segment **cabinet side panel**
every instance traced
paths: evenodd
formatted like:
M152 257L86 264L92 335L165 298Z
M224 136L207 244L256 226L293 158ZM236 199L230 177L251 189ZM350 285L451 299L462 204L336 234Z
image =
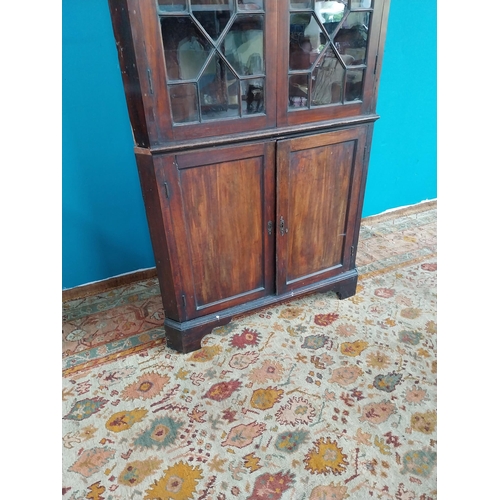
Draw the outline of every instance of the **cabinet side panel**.
M127 106L135 143L139 146L146 147L150 146L148 137L146 121L142 99L142 95L136 61L133 39L127 7L126 3L121 0L108 0L114 34L125 93Z
M353 234L349 237L352 241L351 264L351 268L355 268L355 263L360 230L362 213L367 179L369 160L371 150L371 146L373 135L374 123L364 126L364 132L360 133L359 148L364 148L362 160L358 159L353 183L352 204L355 205L356 214L351 217L355 221L349 229Z
M136 158L148 223L155 260L164 309L166 317L179 321L181 317L175 292L170 253L167 240L167 233L165 229L165 224L163 219L164 215L160 199L160 195L152 156L145 154L136 154Z
M263 225L264 219L263 179L264 171L263 156L239 160L227 161L209 165L183 169L180 173L183 205L194 287L196 307L200 308L233 297L264 289L265 283L265 266Z

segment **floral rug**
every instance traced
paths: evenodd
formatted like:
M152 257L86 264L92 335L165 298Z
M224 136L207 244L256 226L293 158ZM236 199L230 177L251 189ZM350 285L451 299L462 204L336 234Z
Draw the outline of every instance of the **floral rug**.
M239 318L204 338L201 350L185 355L166 348L163 342L161 303L156 279L63 304L63 360L62 491L64 500L161 499L251 500L356 499L435 500L437 496L436 313L436 208L425 206L403 214L397 213L365 219L362 226L357 261L360 274L356 296L341 301L332 293L310 295Z

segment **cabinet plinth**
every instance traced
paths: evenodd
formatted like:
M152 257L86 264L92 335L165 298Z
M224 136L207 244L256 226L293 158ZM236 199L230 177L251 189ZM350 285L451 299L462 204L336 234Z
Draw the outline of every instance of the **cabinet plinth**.
M184 353L199 349L204 336L238 316L309 293L333 291L342 299L355 295L357 279L355 260L371 142L376 115L375 110L389 5L389 0L347 0L296 2L292 0L125 0L108 0L134 138L137 164L164 308L167 346Z

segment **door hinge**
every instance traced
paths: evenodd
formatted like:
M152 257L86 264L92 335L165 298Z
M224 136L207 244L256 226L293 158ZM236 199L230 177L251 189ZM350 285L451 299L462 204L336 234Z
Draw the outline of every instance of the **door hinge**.
M184 310L186 307L186 298L185 294L182 294L181 296Z
M268 221L267 226L267 230L269 235L272 235L273 224L272 221Z
M379 58L378 52L375 57L374 71L372 72L375 74L377 70L378 60L378 56Z
M169 199L170 197L170 192L169 188L168 183L167 181L164 181L164 186L166 198Z
M353 246L351 246L350 252L350 256L351 268L354 264L354 257L355 247Z
M367 148L367 146L364 146L363 161L364 162L366 158Z

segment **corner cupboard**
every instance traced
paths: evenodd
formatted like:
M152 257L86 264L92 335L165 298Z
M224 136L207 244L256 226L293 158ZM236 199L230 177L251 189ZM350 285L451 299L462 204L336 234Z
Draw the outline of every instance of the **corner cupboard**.
M228 323L231 317L307 293L332 290L342 299L354 295L358 276L355 261L373 126L378 117L375 111L390 0L108 0L135 146L135 153L163 301L167 345L183 353L199 349L201 339L215 327Z

